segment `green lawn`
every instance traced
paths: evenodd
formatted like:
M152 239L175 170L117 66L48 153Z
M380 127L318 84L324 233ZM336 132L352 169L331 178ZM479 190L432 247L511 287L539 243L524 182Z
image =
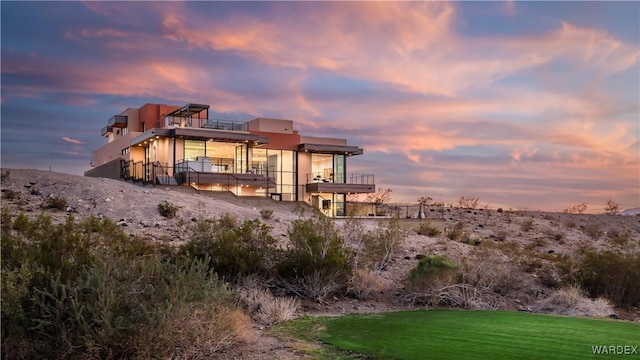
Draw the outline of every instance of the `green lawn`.
M640 359L640 325L629 322L571 317L550 316L526 313L498 311L467 311L440 310L436 311L414 311L338 317L325 317L312 320L317 338L338 348L386 359L554 359L617 358ZM593 355L593 346L621 346L611 350L628 354ZM308 319L295 320L309 323Z

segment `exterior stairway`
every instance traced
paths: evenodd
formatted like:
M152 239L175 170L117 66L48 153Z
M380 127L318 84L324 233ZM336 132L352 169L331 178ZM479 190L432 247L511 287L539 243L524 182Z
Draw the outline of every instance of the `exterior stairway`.
M157 175L156 178L156 184L163 185L179 185L174 176L166 175Z

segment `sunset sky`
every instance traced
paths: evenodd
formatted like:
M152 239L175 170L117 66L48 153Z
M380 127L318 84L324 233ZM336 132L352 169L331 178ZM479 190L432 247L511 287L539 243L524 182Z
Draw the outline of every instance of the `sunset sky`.
M183 105L189 102L211 104L210 118L247 121L259 117L291 119L302 134L345 138L364 149L364 155L348 159L348 173L375 173L376 186L393 189L392 202L415 202L420 195L455 204L460 196L472 196L493 207L559 211L584 200L590 212L601 212L609 198L626 208L640 207L640 2L172 2L1 2L1 167L49 169L80 175L89 168L90 152L106 142L99 132L113 114L149 103Z

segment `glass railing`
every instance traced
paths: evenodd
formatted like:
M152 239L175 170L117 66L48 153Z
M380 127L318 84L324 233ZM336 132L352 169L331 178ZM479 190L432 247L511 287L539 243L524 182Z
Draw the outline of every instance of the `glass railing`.
M248 122L238 122L214 119L192 118L185 118L168 116L162 119L161 119L154 124L156 128L172 127L193 128L198 128L219 130L238 131L248 131Z

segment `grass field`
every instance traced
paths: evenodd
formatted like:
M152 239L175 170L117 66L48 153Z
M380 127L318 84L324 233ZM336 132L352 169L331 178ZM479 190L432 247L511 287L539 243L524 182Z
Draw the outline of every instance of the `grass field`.
M295 331L295 321L300 322L301 335L311 340L315 338L341 349L385 359L552 359L619 358L640 359L640 324L618 321L571 317L550 316L526 313L498 311L461 311L444 310L440 311L414 311L338 317L305 318L293 321L289 326ZM318 358L347 357L346 352L333 353L331 349L315 350ZM600 350L609 354L593 354L599 345L608 347Z

